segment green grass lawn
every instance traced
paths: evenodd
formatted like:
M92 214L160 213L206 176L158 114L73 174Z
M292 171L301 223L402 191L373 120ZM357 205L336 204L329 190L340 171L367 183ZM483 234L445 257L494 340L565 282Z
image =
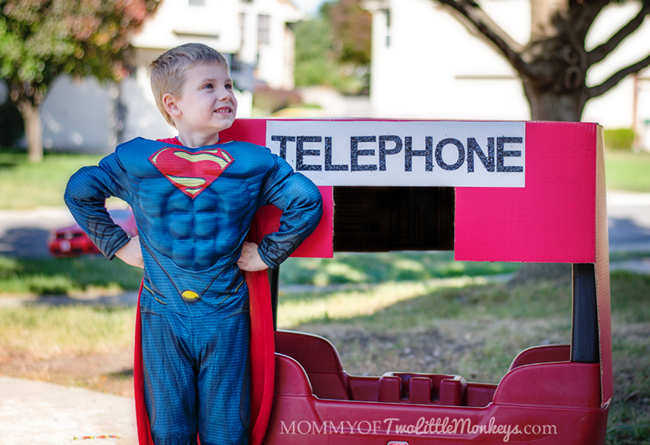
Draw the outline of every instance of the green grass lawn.
M0 150L0 209L25 209L39 207L59 207L64 206L63 195L67 181L73 173L83 166L90 165L96 165L102 156L94 155L60 154L46 153L43 162L32 164L27 162L26 152L5 150Z
M35 259L25 258L10 258L0 256L0 294L34 294L41 295L66 294L70 295L80 293L93 291L98 292L118 292L124 290L138 290L142 277L142 270L129 266L118 259L109 261L102 256L89 256L77 258L39 258Z
M80 306L38 307L37 306L17 307L5 307L0 309L0 359L18 355L27 355L37 360L50 358L62 355L85 355L104 352L116 348L133 347L135 312L133 307Z
M571 332L571 285L542 281L515 286L497 283L481 284L471 280L449 279L431 283L392 283L370 289L281 295L278 325L283 328L314 333L327 337L338 349L347 372L358 375L380 375L388 371L443 373L463 375L468 381L498 383L506 372L517 353L528 347L543 344L569 343ZM650 306L646 301L650 292L650 276L618 271L611 276L614 395L610 408L606 445L650 444Z
M349 373L377 375L389 370L456 373L471 381L498 382L519 350L538 344L568 342L570 334L571 287L550 282L514 286L487 282L485 276L516 271L518 264L453 262L453 253L406 252L386 254L338 254L332 259L290 259L281 269L281 283L314 285L351 284L350 289L284 293L280 297L278 326L326 335L338 348ZM609 415L607 444L650 444L650 306L646 300L650 292L650 277L623 272L612 273L612 308L615 393ZM0 363L15 354L36 359L69 355L95 354L132 345L133 308L45 307L0 308ZM0 257L0 294L72 294L80 292L133 290L138 288L142 272L117 260L110 262L99 256L74 259L17 259ZM81 166L96 164L102 156L46 154L43 164L27 164L25 153L0 150L0 210L63 205L62 196L68 177ZM650 192L650 153L606 152L607 187L611 190Z
M392 252L388 253L336 253L332 259L308 258L289 258L280 268L280 284L310 284L320 286L332 284L374 283L394 281L427 280L434 278L447 278L454 277L491 275L515 272L521 266L517 263L489 262L455 262L453 252Z
M569 284L541 281L514 286L506 283L488 283L479 278L448 278L424 282L395 282L317 293L287 293L280 296L279 327L325 335L337 346L347 373L358 375L379 375L388 371L405 371L463 375L468 381L497 383L507 371L516 354L527 347L542 344L568 343L571 330L571 290ZM650 276L614 271L611 278L614 375L614 396L610 409L607 438L607 445L649 444L650 440L650 308L646 301L650 291ZM0 309L0 363L16 356L50 360L71 355L90 355L128 347L132 342L134 315L133 307L114 308L77 306L51 307L27 306Z
M623 151L609 150L605 152L606 177L607 187L610 190L640 192L650 193L650 152L635 153L630 151Z
M452 252L395 252L390 254L380 253L368 253L363 255L338 253L330 259L291 258L280 267L282 285L303 284L321 286L329 284L355 284L418 280L429 280L435 278L472 277L514 272L520 267L518 263L502 263L454 262ZM0 256L0 294L35 294L39 295L70 294L93 291L108 292L138 289L142 276L142 270L127 265L118 259L109 261L101 255L74 258L12 258Z

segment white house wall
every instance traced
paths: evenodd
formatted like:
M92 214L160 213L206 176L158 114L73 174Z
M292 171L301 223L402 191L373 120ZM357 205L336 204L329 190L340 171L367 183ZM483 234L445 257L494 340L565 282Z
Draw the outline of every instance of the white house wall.
M256 65L256 77L265 82L272 88L292 89L294 85L293 71L294 61L294 47L295 43L293 35L287 28L287 23L294 23L306 16L287 0L256 0L252 2L240 4L240 20L244 21L244 36L239 56L242 61ZM268 43L261 43L258 33L260 15L266 15L270 17Z
M119 141L126 141L138 136L149 138L162 138L175 135L176 131L167 124L157 108L151 91L148 65L166 50L185 43L200 42L212 47L227 55L240 53L240 59L257 65L256 77L275 88L293 88L293 34L288 31L286 22L294 22L305 16L287 0L256 0L250 4L236 0L204 0L204 6L191 6L189 0L164 0L154 17L145 23L141 32L133 38L132 43L136 48L136 72L119 85L109 84L102 86L91 77L78 84L63 76L53 84L41 109L45 147L86 152L111 152ZM238 117L250 117L252 112L252 92L237 92ZM258 14L271 15L269 44L258 44ZM245 27L240 22L241 18L246 18Z
M486 51L484 43L471 36L460 23L430 0L401 0L390 3L390 29L388 29L385 12L374 13L373 21L371 100L375 117L450 119L495 119L518 120L528 118L528 107L522 96L521 87L507 63L492 51ZM475 76L498 76L501 80L475 80ZM386 36L391 39L387 45Z
M50 90L41 108L44 147L48 149L90 153L111 153L118 143L119 126L118 111L118 102L123 108L121 142L138 137L153 139L172 137L178 132L166 122L156 105L150 86L149 76L146 67L139 67L134 75L119 84L108 83L101 86L94 78L88 78L76 83L66 76L58 78ZM238 117L250 117L252 110L252 93L235 91L238 102Z
M531 117L521 84L509 64L482 40L475 36L443 7L430 0L370 0L368 6L376 8L373 15L371 99L374 117L453 119L486 119L525 120ZM629 77L607 95L589 101L582 120L599 122L607 128L632 126L632 81ZM530 8L528 0L484 0L481 4L487 12L504 30L521 43L527 42L530 30ZM650 20L610 57L589 71L588 84L595 85L620 68L645 56L650 50ZM596 46L638 12L638 6L627 4L608 8L594 26L589 36L588 45ZM650 119L647 102L650 94L641 89L638 108L640 120ZM385 9L390 9L391 27L387 28ZM389 47L385 44L387 35L390 39Z
M153 19L149 20L145 23L141 32L133 38L132 45L141 48L154 48L169 49L182 44L194 42L203 43L226 53L233 53L238 51L241 38L237 20L239 0L203 0L203 6L191 5L189 0L164 0L158 9Z
M598 122L609 128L632 127L634 87L633 77L629 76L612 90L604 95L588 102L583 115L583 121L591 121ZM590 69L587 80L589 85L597 85L604 81L612 74L621 68L636 62L650 53L650 20L646 19L644 26L625 40L611 55ZM605 41L633 17L639 11L635 4L611 5L599 16L587 37L587 48L591 49ZM650 95L639 91L637 113L640 120L650 119ZM650 79L650 70L646 69L640 77Z
M177 131L171 126L166 121L157 107L150 85L150 78L146 67L142 66L137 68L135 74L124 81L120 84L121 101L124 107L124 126L122 140L127 141L137 137L143 137L149 139L156 139L172 137L176 135Z
M100 85L98 81L93 78L83 79L75 83L70 76L60 76L51 87L41 107L41 117L43 133L43 144L46 149L50 149L94 153L104 153L113 148L116 142L116 134L114 130L117 119L117 103L118 91L116 85L111 83Z

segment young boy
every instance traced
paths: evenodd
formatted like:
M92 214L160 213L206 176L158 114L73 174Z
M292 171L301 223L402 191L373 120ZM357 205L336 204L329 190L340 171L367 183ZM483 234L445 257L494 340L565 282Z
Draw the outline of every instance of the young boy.
M195 444L198 432L202 444L247 444L250 412L248 372L249 334L248 292L242 272L277 268L315 228L321 217L321 198L317 188L304 176L294 173L289 165L266 148L243 142L219 143L219 132L230 127L235 119L237 105L226 59L219 53L203 44L188 44L169 50L152 63L152 87L159 108L166 120L178 130L178 137L170 140L154 141L137 138L119 146L96 167L83 167L70 180L65 195L65 200L76 220L109 260L116 256L129 264L144 268L143 288L140 299L145 390L145 399L153 440L156 445ZM265 236L259 246L244 242L256 209L272 203L283 211L279 232ZM117 196L131 205L138 225L140 235L130 239L122 229L111 221L103 203L108 196Z

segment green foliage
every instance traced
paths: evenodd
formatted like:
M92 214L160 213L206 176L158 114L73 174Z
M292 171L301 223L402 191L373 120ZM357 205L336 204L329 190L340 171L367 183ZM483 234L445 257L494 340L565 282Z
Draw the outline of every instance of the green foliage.
M326 3L323 7L324 14L329 18L333 31L333 39L337 54L338 60L343 63L350 63L356 66L367 66L370 64L371 52L371 37L372 17L369 11L364 8L362 0L340 0L330 3Z
M329 23L324 17L312 20L305 21L298 24L295 29L296 42L295 63L295 80L296 86L334 85L338 83L338 70L332 52L331 28Z
M269 87L256 88L253 100L253 106L258 109L262 110L263 114L267 116L285 108L295 106L301 104L302 100L300 96L295 90L273 89Z
M37 106L41 103L50 85L58 75L66 73L75 76L94 76L101 80L105 79L118 80L126 74L126 62L130 54L129 40L133 33L140 28L146 17L155 11L161 0L135 0L131 1L113 0L0 0L0 75L7 83L11 100L16 104L25 103Z
M295 30L296 42L295 65L295 78L296 86L314 86L325 85L330 86L345 94L354 94L367 93L369 81L370 39L370 14L360 7L359 0L339 0L334 3L325 3L318 18L299 23Z
M161 0L0 0L0 76L8 86L10 100L16 105L24 118L30 161L41 162L43 153L39 108L50 86L59 75L66 74L79 78L93 76L100 80L121 80L127 73L127 66L132 50L129 43L131 37L141 26L146 18L155 11Z
M608 129L604 130L604 139L606 148L612 150L630 150L632 147L635 138L635 134L633 130L629 128L621 128L617 129Z

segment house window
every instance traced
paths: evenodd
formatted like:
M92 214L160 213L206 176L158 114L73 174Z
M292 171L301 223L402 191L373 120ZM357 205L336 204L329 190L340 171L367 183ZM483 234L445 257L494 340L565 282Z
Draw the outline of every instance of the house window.
M243 65L239 58L239 54L233 54L231 58L230 65L230 71L233 72L241 72L243 68Z
M205 5L205 1L207 0L188 0L189 2L189 6L197 6L204 7Z
M245 42L246 26L246 14L244 13L239 13L239 17L240 37L240 48L244 47Z
M391 13L390 9L386 9L384 10L386 17L386 47L390 47L391 41Z
M258 14L258 44L270 44L270 19L271 19L270 15L262 14Z

